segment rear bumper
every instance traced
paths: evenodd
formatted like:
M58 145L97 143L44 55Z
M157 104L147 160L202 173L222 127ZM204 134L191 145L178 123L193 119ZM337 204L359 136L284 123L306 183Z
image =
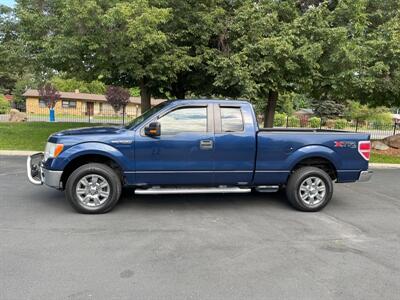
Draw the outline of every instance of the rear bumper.
M358 181L361 182L365 182L370 180L372 176L373 172L369 170L365 171L361 171L359 177Z
M29 180L32 184L39 185L45 184L46 185L58 189L62 188L61 185L61 181L62 171L57 171L49 170L44 168L42 163L43 159L43 153L38 153L31 156L28 156L27 161L27 175Z

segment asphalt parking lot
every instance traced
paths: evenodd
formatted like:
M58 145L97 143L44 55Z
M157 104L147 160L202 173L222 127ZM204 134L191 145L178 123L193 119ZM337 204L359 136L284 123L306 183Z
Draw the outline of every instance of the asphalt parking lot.
M33 186L27 180L25 174L25 159L21 157L0 157L0 299L223 299L399 299L400 291L400 170L376 170L372 181L367 183L335 185L334 200L320 213L303 213L295 211L288 206L282 193L272 194L133 196L125 189L123 199L111 213L103 215L83 215L75 213L64 198L64 194L50 188Z

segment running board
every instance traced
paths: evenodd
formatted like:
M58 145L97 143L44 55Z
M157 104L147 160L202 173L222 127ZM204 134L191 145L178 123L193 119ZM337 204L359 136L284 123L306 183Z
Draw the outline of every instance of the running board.
M251 192L251 189L247 188L232 187L210 188L205 187L203 188L160 188L138 189L135 190L135 194L145 195L156 194L196 194L217 193L247 193Z
M257 192L265 193L269 193L276 192L279 190L279 186L277 185L273 185L269 186L258 186L255 188Z

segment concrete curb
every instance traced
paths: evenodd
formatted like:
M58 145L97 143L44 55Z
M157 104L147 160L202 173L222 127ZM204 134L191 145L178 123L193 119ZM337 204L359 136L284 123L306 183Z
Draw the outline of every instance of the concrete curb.
M12 150L0 150L0 156L28 156L39 152L41 151L30 151Z
M369 166L372 169L400 169L400 164L393 164L377 163L370 163Z

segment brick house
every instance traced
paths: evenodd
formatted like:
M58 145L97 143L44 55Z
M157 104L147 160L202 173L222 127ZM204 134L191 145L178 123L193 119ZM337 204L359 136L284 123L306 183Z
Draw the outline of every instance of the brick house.
M104 116L115 116L116 114L111 106L107 101L104 95L84 93L80 93L77 89L75 92L60 92L61 98L56 104L55 108L56 114L74 115L79 116L83 115ZM23 95L26 99L26 113L31 115L40 114L46 114L49 112L45 102L40 100L38 90L28 89ZM141 114L141 101L140 97L131 97L125 110L127 115L130 116L135 117ZM151 105L154 106L164 101L163 99L151 99ZM122 111L118 113L122 115Z

